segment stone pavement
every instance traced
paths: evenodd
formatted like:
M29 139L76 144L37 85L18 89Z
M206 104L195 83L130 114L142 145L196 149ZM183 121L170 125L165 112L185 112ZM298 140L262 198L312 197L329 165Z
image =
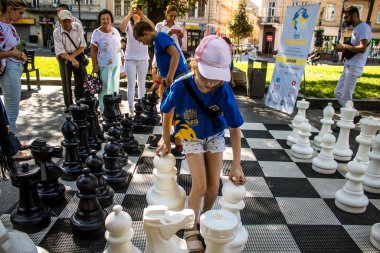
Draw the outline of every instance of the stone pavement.
M41 86L41 90L26 91L26 86L23 86L22 97L18 122L18 137L23 141L28 143L37 138L42 138L52 145L60 145L63 138L61 131L61 127L67 115L63 113L63 99L61 87L57 86ZM251 122L281 124L288 124L294 115L289 115L269 108L265 108L262 99L252 99L245 96L238 95L237 100L242 114L245 120ZM9 181L0 181L1 198L0 215L10 208L10 207L18 197L18 191L11 185ZM322 109L312 109L307 111L307 117L312 125L319 129L321 124L319 122L322 117ZM125 88L121 88L121 92L123 99L121 107L122 113L126 112L127 105ZM380 108L377 108L377 111L361 111L362 116L367 116L371 115L380 118ZM356 128L350 136L350 144L356 144L354 139L359 133L358 124ZM338 120L338 115L336 115L334 120Z

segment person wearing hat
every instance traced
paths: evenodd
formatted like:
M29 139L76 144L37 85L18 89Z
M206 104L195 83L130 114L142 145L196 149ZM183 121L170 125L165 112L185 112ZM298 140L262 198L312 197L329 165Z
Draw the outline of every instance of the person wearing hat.
M68 108L73 102L72 98L71 79L72 74L74 74L75 86L74 92L76 101L77 101L84 96L83 84L86 76L87 75L86 68L82 60L81 54L83 53L86 47L86 43L83 34L83 28L77 23L73 23L73 17L70 11L66 10L61 10L58 14L61 26L58 27L54 30L53 34L55 49L55 53L59 62L65 106L64 111L65 113L69 112Z
M56 23L55 24L55 28L59 27L61 25L59 20L59 16L58 16L60 11L65 10L69 11L69 6L66 4L65 4L62 3L57 6L56 11L58 19ZM73 23L77 23L81 25L82 27L82 23L78 18L74 17L73 17Z
M340 78L335 89L334 94L340 105L344 107L347 101L352 100L357 83L357 79L361 76L369 54L370 46L369 48L372 36L371 28L367 23L360 20L359 12L357 6L350 6L344 10L343 18L346 27L353 26L353 30L350 39L344 43L335 46L335 50L344 54L346 59L344 63L344 68ZM361 118L360 114L358 112L354 119L354 123L358 123Z
M239 111L232 89L228 83L231 78L230 66L231 60L231 49L225 40L212 34L202 39L195 52L195 58L191 63L193 74L189 74L174 81L167 97L161 104L161 111L163 115L163 142L159 144L156 154L160 156L164 156L171 152L170 131L169 123L174 115L175 127L175 136L183 139L183 152L185 153L193 184L192 184L187 206L195 211L195 223L193 229L185 231L184 235L190 252L203 252L203 247L199 237L199 233L196 229L200 212L205 212L211 209L215 201L219 189L220 175L223 162L223 153L226 149L224 135L225 129L229 128L233 154L233 159L228 179L237 185L245 184L245 177L240 163L241 155L241 136L239 127L243 124L243 119ZM203 196L203 205L200 204Z

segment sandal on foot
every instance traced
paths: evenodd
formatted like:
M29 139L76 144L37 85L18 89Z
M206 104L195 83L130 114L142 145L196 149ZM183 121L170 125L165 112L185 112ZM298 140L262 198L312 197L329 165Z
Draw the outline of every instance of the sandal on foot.
M15 161L22 161L31 160L33 158L30 154L20 151L16 154L16 155L12 157L12 160Z
M198 236L200 236L200 235L199 231L193 230L188 230L190 231L185 231L184 234L183 238L184 240L185 238L189 253L194 252L204 252L204 248L201 240L199 240ZM196 239L193 240L189 239L189 238L195 235Z

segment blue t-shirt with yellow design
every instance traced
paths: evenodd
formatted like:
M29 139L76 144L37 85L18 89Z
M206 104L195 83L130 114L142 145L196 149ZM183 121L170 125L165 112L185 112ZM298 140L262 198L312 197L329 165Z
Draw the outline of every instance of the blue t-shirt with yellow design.
M195 83L192 75L188 74L187 76L177 79L170 88L170 92L168 96L161 104L161 112L166 113L170 112L173 107L175 107L175 114L174 118L175 124L175 136L188 140L204 139L222 132L227 127L235 128L240 127L243 123L243 119L238 108L233 91L226 81L221 87L214 88L215 90L206 94L200 92ZM219 108L221 114L216 117L206 115L194 100L187 90L185 86L184 78L188 78L195 92L204 105L211 108Z
M171 37L166 33L162 32L158 32L155 39L154 39L153 43L155 51L157 66L161 75L165 78L166 78L169 70L170 65L171 57L166 51L166 48L172 45L175 46L180 56L179 62L174 76L175 77L181 74L190 72L189 71L186 61L183 57L179 49Z

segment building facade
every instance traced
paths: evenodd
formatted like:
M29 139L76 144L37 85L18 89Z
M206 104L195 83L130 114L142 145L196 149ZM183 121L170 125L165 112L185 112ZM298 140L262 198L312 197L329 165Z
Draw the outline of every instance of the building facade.
M323 30L323 45L321 49L323 53L330 53L332 49L332 45L335 41L339 32L340 20L342 12L343 1L333 2L325 0L320 1L314 0L263 0L261 14L259 20L259 24L261 29L259 39L259 51L270 54L274 53L278 50L280 43L280 39L283 28L283 23L285 18L287 6L302 5L316 3L321 3L318 20L315 29L319 29ZM380 0L374 0L374 3L372 13L370 20L370 24L372 28L373 38L371 42L372 54L378 54L374 51L378 51L380 35ZM359 10L361 20L366 22L369 11L370 1L364 0L348 0L345 4L346 7L352 5L357 6ZM342 35L342 39L350 37L352 29L348 28L343 28ZM312 41L311 50L314 48ZM273 40L268 41L268 37Z

